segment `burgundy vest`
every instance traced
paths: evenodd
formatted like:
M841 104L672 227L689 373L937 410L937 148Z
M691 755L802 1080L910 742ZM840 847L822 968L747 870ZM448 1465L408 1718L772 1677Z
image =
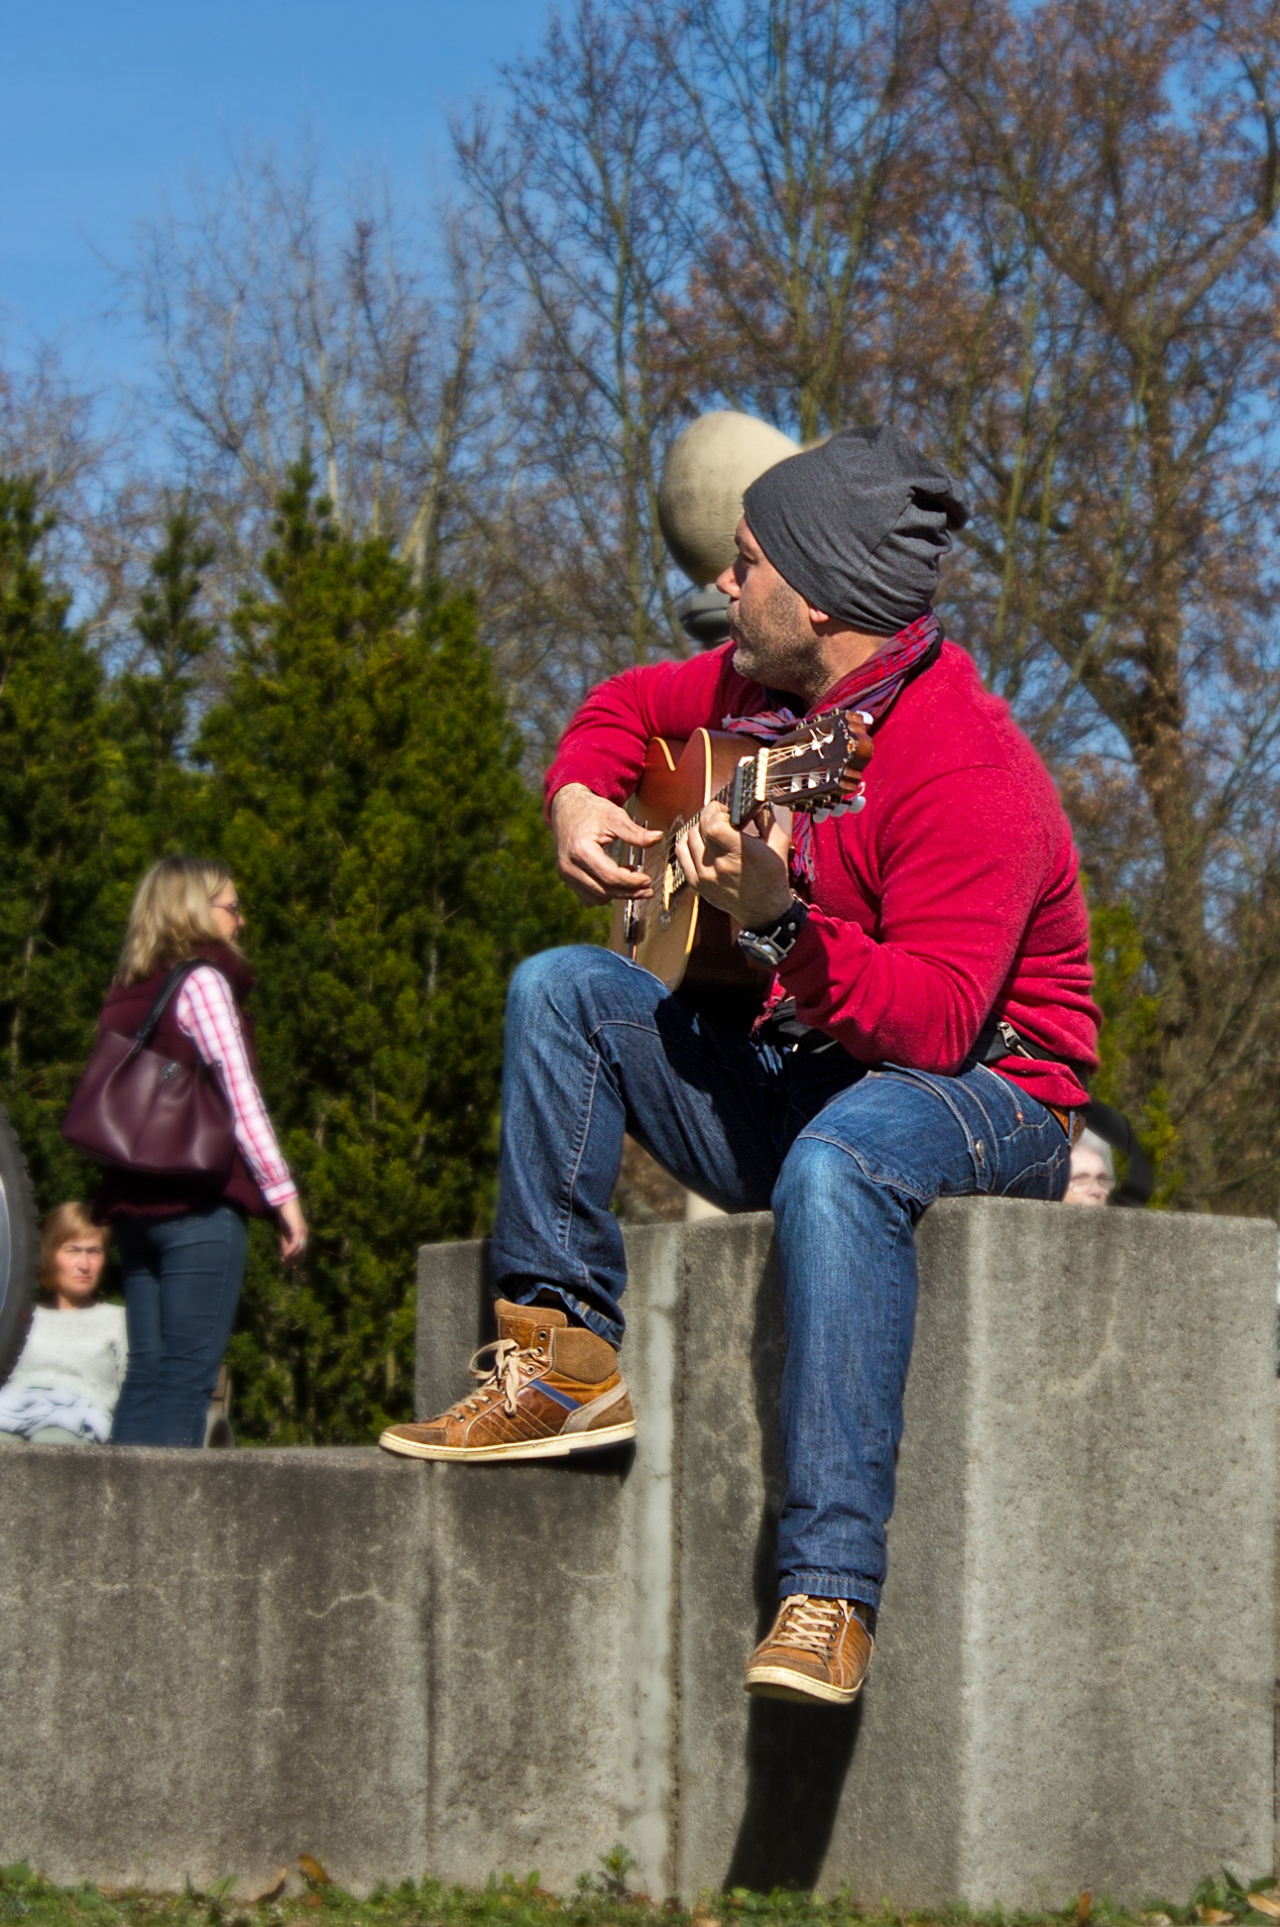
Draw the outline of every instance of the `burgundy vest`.
M164 1179L125 1170L106 1170L94 1203L93 1216L99 1223L118 1216L153 1218L171 1217L208 1209L221 1203L233 1204L252 1216L268 1216L270 1210L237 1148L229 1176L221 1183L202 1184L200 1178ZM157 969L146 979L128 986L112 985L97 1023L99 1036L108 1030L131 1036L142 1026L168 974L168 966ZM245 961L227 945L211 942L195 945L195 954L218 970L227 981L239 1012L248 1060L256 1079L257 1069L253 1024L243 1005L254 984L254 975ZM201 1061L194 1042L179 1027L175 1012L180 993L170 1000L149 1046L169 1059L193 1066Z

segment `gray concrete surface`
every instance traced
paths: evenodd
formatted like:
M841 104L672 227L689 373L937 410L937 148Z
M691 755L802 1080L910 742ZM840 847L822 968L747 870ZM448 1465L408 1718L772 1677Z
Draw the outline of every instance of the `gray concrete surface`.
M620 1839L652 1895L728 1885L849 1887L865 1901L1059 1904L1086 1886L1126 1901L1183 1896L1220 1862L1251 1875L1272 1864L1275 1556L1274 1228L1267 1224L968 1200L935 1207L921 1226L922 1295L880 1647L862 1705L849 1716L745 1700L740 1665L772 1606L772 1541L782 1477L775 1413L783 1318L767 1217L638 1228L628 1234L631 1323L623 1355L642 1427L636 1451L567 1466L423 1467L360 1451L176 1454L48 1448L0 1456L0 1861L26 1857L57 1878L170 1887L236 1874L247 1893L306 1851L354 1890L423 1870L470 1883L507 1868L564 1889ZM466 1355L485 1334L484 1248L461 1244L421 1254L417 1399L425 1413L466 1389Z
M373 1451L174 1452L50 1447L6 1452L0 1487L0 1863L26 1857L53 1878L179 1890L188 1874L200 1887L231 1872L260 1892L299 1851L329 1856L334 1877L364 1889L381 1877L420 1873L429 1860L423 1712L430 1669L427 1503L421 1479Z

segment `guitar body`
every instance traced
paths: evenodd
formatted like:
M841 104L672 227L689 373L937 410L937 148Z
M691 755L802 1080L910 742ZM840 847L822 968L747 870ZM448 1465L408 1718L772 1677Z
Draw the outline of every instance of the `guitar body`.
M671 992L681 986L716 986L761 998L771 975L745 957L736 944L737 927L725 913L702 901L688 885L673 888L667 838L648 851L625 852L618 859L647 870L655 893L650 900L634 905L615 900L609 947L653 972ZM753 748L740 737L699 729L685 743L657 737L650 743L638 790L628 805L629 813L641 824L670 833L696 818L705 804L730 780L745 751Z
M863 808L861 775L871 757L870 715L831 709L762 745L732 734L699 729L684 743L656 737L650 742L638 789L627 808L637 821L663 835L646 851L620 843L614 847L617 862L647 873L654 893L642 901L615 900L610 942L612 949L648 969L671 991L716 1016L739 1020L758 1011L774 973L747 958L736 944L738 929L727 915L701 900L685 879L678 852L687 828L711 799L723 802L733 825L747 825L765 808L789 828L796 811L821 817Z

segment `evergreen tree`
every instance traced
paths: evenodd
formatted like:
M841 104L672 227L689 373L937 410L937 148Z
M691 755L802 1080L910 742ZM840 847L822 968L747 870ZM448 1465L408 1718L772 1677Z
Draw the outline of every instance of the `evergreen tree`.
M292 473L263 569L266 593L242 609L226 698L206 716L199 751L212 768L210 834L231 866L249 917L248 947L261 974L256 1000L264 1091L313 1226L302 1271L284 1277L264 1227L255 1236L240 1329L231 1346L241 1431L278 1440L368 1440L386 1421L410 1413L416 1246L425 1240L472 1234L485 1220L494 1175L503 993L512 966L527 953L595 928L555 881L548 836L519 772L519 747L478 637L470 598L415 591L408 566L381 540L357 541L337 532L305 462Z
M0 1091L28 1158L42 1208L83 1192L90 1175L59 1136L58 1125L92 1044L94 1024L120 942L118 852L113 834L118 758L108 737L100 664L80 630L68 622L68 599L49 585L38 554L48 523L37 514L35 487L23 481L0 479L0 922Z
M141 593L133 624L141 645L141 666L120 676L115 686L114 725L123 753L123 810L138 838L137 867L139 874L162 855L183 851L189 838L194 791L193 775L182 759L188 736L191 698L199 684L199 669L215 643L217 628L199 614L203 574L214 557L214 547L202 538L197 520L185 498L167 517L164 542L151 563L149 583Z

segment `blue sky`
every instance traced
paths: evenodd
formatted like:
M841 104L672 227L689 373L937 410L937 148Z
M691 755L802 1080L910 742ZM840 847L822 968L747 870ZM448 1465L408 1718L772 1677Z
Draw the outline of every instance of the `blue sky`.
M0 0L0 342L58 339L73 364L101 376L133 371L139 350L118 327L95 321L109 301L111 277L100 258L127 260L136 223L168 202L179 208L192 171L214 176L223 169L229 140L290 145L309 126L334 169L384 169L408 191L423 189L447 167L447 117L451 105L493 85L495 64L537 41L545 11L543 0L311 0L221 0L211 6L176 0L54 0L49 9Z

